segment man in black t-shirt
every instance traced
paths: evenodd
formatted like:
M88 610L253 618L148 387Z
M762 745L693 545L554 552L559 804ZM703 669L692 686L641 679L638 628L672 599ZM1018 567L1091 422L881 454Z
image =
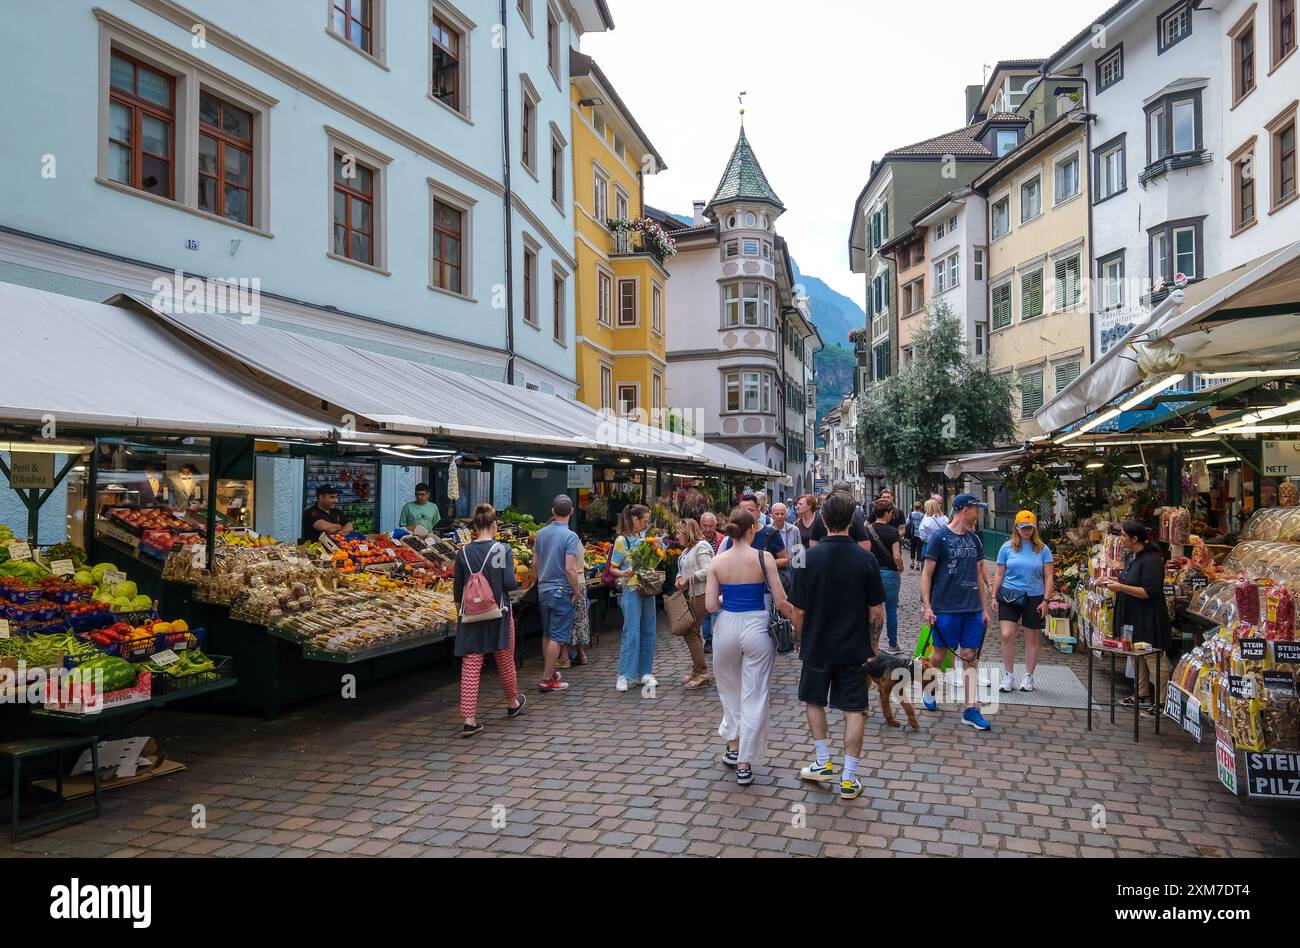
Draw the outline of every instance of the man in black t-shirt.
M339 506L339 491L331 484L322 484L317 489L316 503L304 510L302 522L302 541L315 540L321 533L332 534L353 532L353 524L347 520Z
M827 704L845 712L844 770L838 787L841 798L853 799L863 792L856 773L861 752L868 699L867 664L873 656L872 642L885 620L885 593L876 559L852 540L849 533L855 506L850 494L835 492L823 504L822 515L829 534L806 555L804 567L796 570L790 601L799 611L796 624L802 669L799 690L816 749L816 760L800 772L801 779L819 782L834 780L835 772L830 758L826 710Z
M865 514L861 506L855 504L853 511L851 523L847 534L852 540L867 549L870 537L865 528ZM815 518L811 528L810 541L810 548L825 539L828 533L820 510ZM832 496L837 493L844 494L853 499L851 487L847 482L840 481L833 485Z
M886 488L881 491L879 500L888 503L892 509L889 524L897 530L901 530L906 522L906 516L898 507L894 499L894 495L891 489Z

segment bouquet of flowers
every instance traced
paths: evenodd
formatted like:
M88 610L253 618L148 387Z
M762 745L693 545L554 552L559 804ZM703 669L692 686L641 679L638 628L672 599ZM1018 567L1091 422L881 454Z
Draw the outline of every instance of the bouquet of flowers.
M647 538L632 550L629 559L637 580L639 588L643 595L656 595L662 590L665 577L658 569L664 562L667 556L665 543L663 537L653 536Z

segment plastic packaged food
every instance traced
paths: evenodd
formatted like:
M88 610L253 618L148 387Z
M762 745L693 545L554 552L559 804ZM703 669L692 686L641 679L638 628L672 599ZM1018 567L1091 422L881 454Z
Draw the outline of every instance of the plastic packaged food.
M1293 481L1284 481L1280 486L1278 492L1278 498L1279 504L1283 507L1289 508L1296 507L1300 500L1300 487Z
M1297 697L1295 678L1285 672L1263 672L1260 677L1263 686L1260 725L1265 746L1268 750L1293 752L1300 751L1300 701Z
M1265 638L1277 641L1294 641L1295 606L1294 596L1286 586L1274 585L1265 589Z
M1231 690L1228 697L1229 729L1237 748L1253 751L1262 751L1266 749L1261 722L1261 713L1265 705L1262 695L1263 687L1261 677L1250 675L1236 680L1237 687Z
M1260 620L1260 593L1257 584L1243 575L1238 580L1235 586L1235 601L1238 620L1253 625L1258 625Z

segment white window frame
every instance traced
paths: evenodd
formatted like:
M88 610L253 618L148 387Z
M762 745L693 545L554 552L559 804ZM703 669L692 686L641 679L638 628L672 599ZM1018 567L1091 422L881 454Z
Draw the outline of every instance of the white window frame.
M1098 201L1103 200L1123 192L1126 188L1126 142L1121 141L1099 153L1097 158L1098 186ZM1114 189L1106 190L1109 183L1108 164L1112 157L1115 172Z
M626 191L619 185L615 183L614 188L614 217L617 219L630 219L630 198Z
M1020 224L1023 225L1032 222L1042 215L1044 211L1042 174L1040 170L1027 177L1018 184L1018 188L1020 208ZM1036 184L1037 190L1037 210L1034 214L1026 216L1027 207L1026 202L1026 189Z
M615 329L634 329L640 326L640 314L639 277L618 277L615 282ZM632 302L633 306L632 321L628 322L624 320L624 292L623 287L630 284L633 288Z
M1097 93L1103 92L1124 79L1124 71L1123 48L1120 46L1098 60L1097 67L1098 84Z
M609 199L610 177L600 166L593 163L593 180L592 217L602 227L608 227L609 211Z
M1012 232L1011 195L1009 190L990 200L990 240L995 241L1003 238ZM1005 203L1005 228L1000 234L997 227L998 217L998 208Z
M1081 192L1082 180L1082 159L1080 150L1074 150L1058 156L1053 160L1053 169L1054 197L1053 206L1059 206L1079 196ZM1074 173L1073 192L1062 195L1060 191L1061 171L1072 163L1074 164Z
M552 3L547 2L547 13L546 38L548 45L548 69L556 83L563 91L563 83L560 77L563 72L564 39L562 29L564 18L559 9ZM554 56L549 55L549 51L553 45ZM551 35L554 31L554 40L552 45Z
M613 366L607 363L601 362L599 367L600 379L600 390L601 410L612 412L614 407Z
M663 285L656 281L652 281L652 331L658 335L663 335L663 313L665 293Z
M638 420L641 402L640 382L618 382L615 387L616 409L619 416L634 421ZM630 409L625 409L626 402L623 397L625 390L633 391L634 401Z
M986 324L981 322L974 323L974 347L976 356L986 356L988 351L987 338L988 329Z
M597 298L597 324L608 327L613 326L614 290L614 277L612 273L602 267L598 267L596 288Z
M567 347L567 324L568 278L570 273L554 261L552 267L552 314L554 315L554 306L558 301L560 312L560 324L556 333L556 328L553 324L554 340L557 344Z
M541 244L526 233L523 236L522 270L520 277L520 301L524 311L522 315L524 323L535 329L541 330L540 317L540 264ZM524 276L530 277L530 283L533 289L531 301L526 299L523 293Z
M562 214L567 215L566 202L566 176L568 168L567 149L567 141L557 125L553 121L550 126L551 134L552 184L558 181L558 195L552 194L552 204ZM557 166L556 159L556 153L557 149L559 153L559 161ZM557 190L553 185L552 192Z
M740 256L740 241L734 239L725 242L723 250L724 259L733 259Z
M1105 311L1109 310L1122 309L1126 302L1125 274L1126 262L1123 254L1109 258L1103 258L1100 264L1101 273L1100 278L1102 292L1101 309Z
M650 421L653 426L657 427L662 426L664 377L660 372L652 372L652 413Z
M985 279L986 271L986 249L981 247L977 247L972 249L972 280L976 282L981 282Z
M540 110L541 96L527 74L520 74L521 92L519 124L520 136L520 165L536 180L540 181L538 170L538 143L540 138L538 127L541 120ZM532 114L532 123L525 128L524 117L530 106ZM531 163L524 158L531 154Z
M742 239L741 244L741 255L748 258L756 258L760 256L761 250L761 241L756 238L747 237Z

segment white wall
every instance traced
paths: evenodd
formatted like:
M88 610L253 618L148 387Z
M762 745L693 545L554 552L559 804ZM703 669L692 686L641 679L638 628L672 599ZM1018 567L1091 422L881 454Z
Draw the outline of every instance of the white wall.
M1171 6L1170 2L1139 2L1105 33L1105 48L1088 48L1057 67L1060 71L1081 64L1092 98L1089 110L1098 117L1091 130L1092 150L1126 132L1126 191L1094 207L1091 276L1096 276L1096 259L1124 249L1129 306L1120 322L1138 321L1150 315L1136 307L1138 297L1150 291L1148 229L1169 220L1205 216L1203 253L1205 274L1213 275L1222 269L1224 222L1218 198L1225 157L1219 120L1225 76L1217 67L1225 29L1213 9L1192 10L1192 35L1158 56L1156 19ZM1183 79L1205 79L1202 91L1203 147L1210 156L1209 164L1171 172L1140 186L1138 177L1147 165L1147 135L1144 103L1170 84ZM1123 43L1124 78L1100 94L1096 90L1096 62ZM1100 313L1094 328L1094 357L1102 355L1101 333L1113 319ZM1090 172L1090 190L1094 196L1098 183Z
M481 348L485 374L499 375L506 338L505 313L493 288L504 282L499 51L492 46L498 8L493 0L458 0L453 6L476 25L469 34L470 122L429 98L429 4L423 0L387 0L386 70L327 33L325 0L278 4L246 0L191 0L186 7L250 44L242 57L212 34L203 48L192 47L190 31L129 0L65 0L16 6L0 40L10 91L5 122L24 131L0 151L0 225L133 260L167 271L178 268L204 276L258 277L265 292L366 317L394 331L390 339L413 349L453 352L466 361L455 341ZM101 23L91 11L96 5L181 58L191 58L277 101L267 113L269 212L262 234L98 183ZM545 2L534 0L535 36L529 37L510 2L510 76L513 185L544 231L515 215L516 344L523 374L570 395L576 390L573 344L573 285L566 294L567 348L553 344L550 306L552 263L573 247L572 222L549 201L550 123L568 129L567 52L573 36L564 24L562 83L557 85L546 65ZM391 158L380 218L388 249L386 275L325 256L330 246L330 161L326 125ZM429 178L477 202L472 210L471 300L429 289L430 219ZM331 106L275 74L283 66L304 74L450 157L442 162ZM518 165L520 74L526 72L539 93L538 182ZM522 326L522 232L538 238L541 332ZM55 177L41 177L46 154L57 161ZM270 56L282 66L258 68L259 55ZM35 267L66 274L60 262ZM402 329L447 336L447 343ZM377 331L358 326L362 339Z

